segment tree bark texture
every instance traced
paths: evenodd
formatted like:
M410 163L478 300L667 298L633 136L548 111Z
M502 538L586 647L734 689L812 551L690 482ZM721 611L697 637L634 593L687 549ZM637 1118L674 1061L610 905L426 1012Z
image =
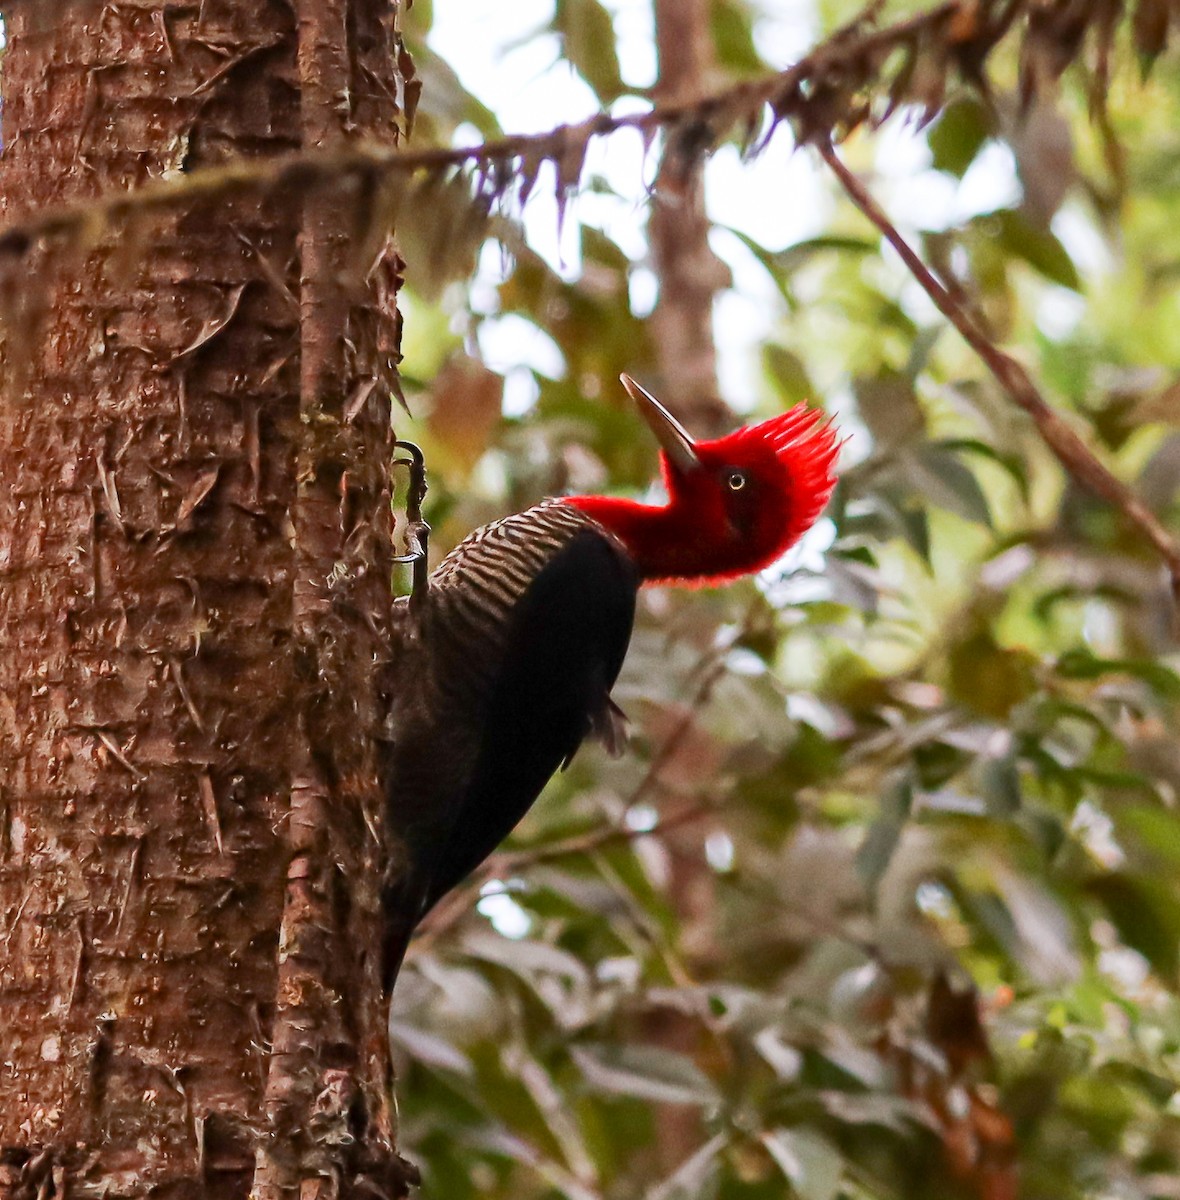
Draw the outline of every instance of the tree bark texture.
M672 398L679 414L695 434L706 437L717 436L732 428L731 414L718 394L712 308L716 293L728 283L728 270L708 245L709 226L699 156L672 140L666 145L657 175L649 231L653 265L660 286L652 321L662 393ZM659 75L655 92L662 103L696 99L709 89L713 59L708 0L654 0Z
M397 366L399 261L388 241L365 238L370 262L357 262L354 213L365 208L364 179L301 195L239 196L96 234L86 246L34 249L17 270L0 262L0 299L6 319L0 390L0 1197L404 1195L407 1171L396 1155L378 957L383 670L390 599L390 384ZM394 140L399 113L394 0L79 0L59 16L7 5L0 213L6 221L45 205L141 184L164 174L356 136Z
M673 140L665 145L657 175L648 233L659 291L652 321L663 398L696 436L716 437L733 429L734 416L719 394L712 308L717 292L729 282L727 268L711 249L700 158L684 154ZM659 70L657 92L661 101L692 100L709 90L713 56L708 0L655 0L655 23ZM687 935L681 948L694 963L711 958L715 907L714 879L703 854L704 830L695 823L668 831L666 838L669 898ZM665 1104L656 1108L653 1156L660 1174L670 1174L700 1146L705 1136L700 1112L690 1106ZM669 1008L647 1014L644 1036L680 1054L693 1057L701 1050L699 1025L682 1012Z

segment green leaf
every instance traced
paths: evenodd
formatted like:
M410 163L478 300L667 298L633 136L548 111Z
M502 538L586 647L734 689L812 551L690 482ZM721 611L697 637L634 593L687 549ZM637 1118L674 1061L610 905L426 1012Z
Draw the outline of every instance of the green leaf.
M911 380L902 375L890 372L884 372L874 377L857 378L853 384L858 410L874 439L883 448L891 448L912 443L922 436L925 425L925 416L919 403Z
M984 144L992 133L992 123L987 109L979 99L970 97L957 100L948 105L939 118L930 128L928 139L935 168L962 178Z
M1036 227L1018 210L1002 210L980 220L998 222L998 242L1004 250L1022 260L1052 282L1076 291L1082 288L1076 265L1058 238L1049 229Z
M1022 808L1022 797L1018 767L1013 757L1006 756L1002 758L984 760L979 771L979 788L990 814L1002 818L1010 817Z
M564 56L587 82L604 105L610 104L626 91L621 76L612 17L598 0L557 0L553 28L562 38Z
M1138 659L1107 659L1097 656L1087 648L1075 647L1059 656L1056 663L1058 673L1066 678L1083 679L1098 679L1111 674L1124 673L1141 680L1162 696L1170 698L1180 698L1180 678L1174 670L1164 664Z
M775 1128L762 1134L763 1144L801 1200L833 1200L839 1192L844 1169L843 1157L834 1146L819 1134L804 1128L787 1129Z
M877 244L866 240L842 236L823 236L797 242L780 251L771 251L753 238L739 230L728 226L719 226L739 240L764 268L789 308L795 308L796 300L790 285L791 276L818 254L831 251L858 256L874 253Z
M869 828L856 856L857 870L868 889L874 890L887 870L909 817L913 802L913 785L906 780L891 788L882 796L880 816Z
M447 1040L409 1023L390 1019L388 1030L391 1043L399 1045L416 1061L430 1067L455 1073L469 1078L475 1072L472 1063L468 1056Z
M526 980L542 975L557 976L575 985L587 982L588 968L577 957L551 944L527 938L510 938L483 932L471 932L463 938L463 949L474 957L502 966Z
M753 39L751 6L744 0L712 0L709 15L715 62L733 75L757 75L766 71L766 65L758 53Z
M938 789L949 783L952 778L963 767L966 756L962 750L939 740L931 740L915 747L913 753L913 759L918 785L924 790Z
M927 565L930 560L929 522L926 507L914 503L911 496L901 494L901 487L893 486L887 489L883 488L873 497L874 507L844 521L844 527L847 533L859 533L884 538L891 535L900 537L908 543Z
M655 1047L604 1043L592 1044L582 1043L571 1047L571 1055L589 1085L598 1091L664 1103L700 1105L711 1105L717 1102L718 1094L711 1080L688 1058L672 1051Z
M454 69L425 43L416 41L413 48L413 56L418 78L422 83L422 91L416 114L416 125L435 123L448 138L454 127L466 122L474 125L487 139L500 136L502 131L497 119L490 109L465 87Z
M1118 820L1120 840L1125 842L1124 831L1133 831L1142 846L1173 870L1180 867L1180 815L1155 806L1143 805L1128 805L1119 807Z
M793 351L774 343L769 343L764 347L763 354L765 366L784 404L790 405L810 399L817 394L803 361Z
M1005 471L1017 486L1023 499L1028 502L1030 493L1027 465L1022 457L1014 454L1003 454L986 443L974 438L942 439L938 444L943 448L959 454L974 455L994 463Z
M793 243L775 255L790 269L796 269L817 254L831 252L847 254L858 257L875 253L879 245L874 241L843 235L822 235Z
M996 641L993 631L985 625L981 624L965 632L948 649L948 683L951 694L962 703L998 721L1009 720L1013 710L1035 693L1037 688L1036 659L1023 649L1005 647Z
M962 463L954 451L938 444L929 444L907 453L903 457L915 489L925 495L935 504L972 522L991 528L992 520L988 501L974 473Z
M1125 943L1142 954L1164 979L1172 984L1180 963L1180 900L1171 881L1156 879L1141 873L1120 872L1101 876L1090 883L1087 890L1100 900Z
M902 372L903 376L914 386L919 375L928 367L931 355L945 328L943 325L936 324L920 329L912 344L908 360Z

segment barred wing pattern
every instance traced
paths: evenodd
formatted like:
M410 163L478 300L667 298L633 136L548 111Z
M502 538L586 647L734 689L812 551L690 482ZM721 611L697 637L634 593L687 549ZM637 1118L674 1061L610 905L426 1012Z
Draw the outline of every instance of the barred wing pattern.
M399 603L401 645L397 654L388 818L410 855L402 885L388 897L388 910L406 914L410 923L391 930L386 976L394 974L413 924L492 852L520 819L553 774L592 731L608 734L616 725L609 695L629 643L638 583L637 571L620 543L587 514L559 500L551 500L477 530L447 556L431 576L427 598L417 613Z

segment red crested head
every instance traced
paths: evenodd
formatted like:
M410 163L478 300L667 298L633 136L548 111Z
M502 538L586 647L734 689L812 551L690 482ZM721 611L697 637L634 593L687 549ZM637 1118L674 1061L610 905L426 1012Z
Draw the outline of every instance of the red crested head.
M776 561L817 519L835 487L833 468L839 449L835 428L819 411L799 404L787 412L715 440L698 442L647 392L625 375L622 380L660 441L662 473L669 498L668 506L656 507L608 497L574 497L569 500L616 534L633 556L646 582L666 581L692 585L715 584L761 570Z

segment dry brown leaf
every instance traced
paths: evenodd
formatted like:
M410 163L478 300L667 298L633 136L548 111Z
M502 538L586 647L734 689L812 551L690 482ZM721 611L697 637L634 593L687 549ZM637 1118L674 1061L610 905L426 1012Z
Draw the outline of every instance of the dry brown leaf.
M500 419L504 379L480 362L466 355L453 355L435 378L431 391L432 406L428 420L431 431L454 457L463 474L470 471L489 445L492 433Z

